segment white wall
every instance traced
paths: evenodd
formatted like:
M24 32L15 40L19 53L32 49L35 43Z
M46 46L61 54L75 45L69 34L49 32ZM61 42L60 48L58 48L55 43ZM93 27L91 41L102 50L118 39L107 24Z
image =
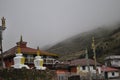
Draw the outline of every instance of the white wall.
M85 70L84 71L82 66L78 66L77 69L79 70L78 73L79 71L88 72L89 71L88 68L88 66L85 66ZM89 66L90 68L90 72L92 73L96 73L96 70L92 67L94 66ZM97 65L98 73L101 74L101 68L102 67L98 66Z
M120 55L115 56L117 55L111 55L113 56L109 56L105 58L105 62L108 66L108 62L112 63L111 64L111 66L118 67L120 67Z
M112 75L113 72L108 72L108 78L120 77L119 76L119 72L115 72L114 71L114 75Z
M116 67L120 67L120 60L112 60L111 63L111 65Z

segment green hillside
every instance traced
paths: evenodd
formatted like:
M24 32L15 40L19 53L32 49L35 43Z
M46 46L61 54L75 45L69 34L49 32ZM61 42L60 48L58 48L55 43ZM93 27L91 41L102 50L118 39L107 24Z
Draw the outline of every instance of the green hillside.
M96 48L97 60L100 62L102 62L105 56L115 54L119 54L120 50L120 25L116 25L118 26L108 27L104 27L95 29L91 31L85 32L72 37L57 44L48 49L48 51L59 54L60 56L60 60L67 60L71 59L80 58L84 57L84 53L86 53L84 51L87 47L89 55L90 59L91 58L93 57L93 53L91 47L92 38L94 35L95 39Z

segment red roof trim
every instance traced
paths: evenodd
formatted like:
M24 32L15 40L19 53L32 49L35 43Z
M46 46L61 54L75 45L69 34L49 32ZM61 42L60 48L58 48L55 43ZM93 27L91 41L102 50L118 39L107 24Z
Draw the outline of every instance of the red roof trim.
M29 47L23 47L22 46L21 51L23 54L29 54L27 53L32 54L36 54L37 50L38 49L34 49ZM17 50L17 46L14 47L8 50L3 53L3 57L12 56L10 55L15 55ZM58 55L56 54L43 51L41 51L41 55L54 56L58 57Z
M76 65L85 66L87 65L87 59L74 59L76 60L67 61L63 63L67 63L70 64L72 66L78 66ZM89 61L89 65L95 65L95 64L94 60L90 59L88 59ZM97 65L102 65L99 63L97 63Z
M109 67L105 67L105 66L101 68L101 71L109 72L118 71L118 69L113 68Z

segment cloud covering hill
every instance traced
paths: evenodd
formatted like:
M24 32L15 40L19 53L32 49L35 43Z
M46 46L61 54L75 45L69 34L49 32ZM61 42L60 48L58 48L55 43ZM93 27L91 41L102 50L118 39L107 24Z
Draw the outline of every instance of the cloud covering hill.
M67 39L55 45L48 49L48 51L59 54L60 56L60 60L67 60L71 59L80 58L84 57L84 51L87 47L88 50L89 56L91 58L93 57L93 53L91 47L92 39L93 35L95 37L96 53L98 58L97 58L99 62L102 62L104 57L110 55L115 54L119 54L120 50L120 25L114 25L116 26L108 27L101 27L87 32L81 33L77 35Z

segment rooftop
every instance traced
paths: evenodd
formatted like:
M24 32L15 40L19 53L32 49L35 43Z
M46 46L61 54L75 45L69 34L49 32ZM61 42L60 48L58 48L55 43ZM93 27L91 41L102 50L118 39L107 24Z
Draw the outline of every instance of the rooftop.
M26 54L36 54L37 56L37 49L32 48L28 47L27 46L27 42L25 42L22 40L22 36L20 40L20 41L16 43L17 45L17 46L15 46L8 50L3 53L3 56L4 58L10 56L14 56L17 52L17 48L18 46L19 45L21 49L21 53ZM53 53L45 52L47 51L40 50L40 55L49 56L59 57L58 56L58 55Z
M101 69L103 71L108 72L117 71L119 70L114 68L108 67L103 66Z
M85 59L77 59L69 61L68 61L63 62L66 64L70 64L72 66L78 66L76 65L84 66L88 65L87 61L87 59L83 58ZM88 59L89 62L89 65L95 65L95 64L94 60L90 59ZM101 64L97 62L97 66L98 64L100 67Z

